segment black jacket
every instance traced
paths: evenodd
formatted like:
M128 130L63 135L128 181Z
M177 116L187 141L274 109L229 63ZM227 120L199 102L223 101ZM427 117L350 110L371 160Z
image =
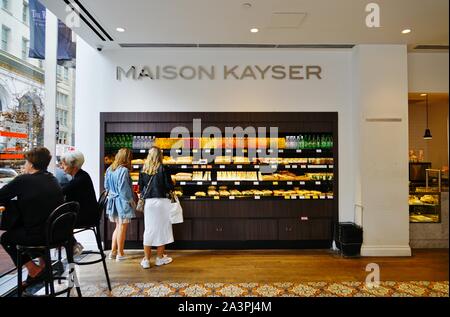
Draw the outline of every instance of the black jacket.
M64 202L62 190L54 176L50 173L46 171L40 171L34 174L27 174L18 176L9 183L0 189L0 204L9 205L12 199L17 197L17 204L18 221L17 226L21 226L25 228L26 233L30 235L45 235L45 225L48 218L52 211Z
M65 197L66 202L75 201L80 204L80 209L78 214L76 228L80 227L89 226L95 225L97 220L99 216L98 206L95 192L93 184L91 179L88 173L81 169L75 175L70 182L63 186L63 193Z
M167 198L167 194L174 189L174 186L170 176L170 171L167 167L160 166L157 173L153 177L152 183L150 188L144 198L144 199L153 198ZM139 188L142 195L145 190L145 188L149 182L151 177L149 174L141 172L139 175Z

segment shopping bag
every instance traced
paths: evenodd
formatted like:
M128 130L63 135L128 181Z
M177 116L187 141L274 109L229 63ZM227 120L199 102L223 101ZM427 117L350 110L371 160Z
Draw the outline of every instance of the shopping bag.
M183 222L183 212L182 207L179 200L177 196L174 197L175 201L175 202L170 204L170 220L172 224L184 223Z

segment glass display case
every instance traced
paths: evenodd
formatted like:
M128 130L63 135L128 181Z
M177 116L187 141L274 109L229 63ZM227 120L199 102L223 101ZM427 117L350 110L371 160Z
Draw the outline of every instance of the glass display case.
M416 192L410 192L409 199L409 206L410 222L417 223L438 223L442 220L440 218L441 208L441 197L440 192L434 191L429 191L421 190L421 188L417 188Z

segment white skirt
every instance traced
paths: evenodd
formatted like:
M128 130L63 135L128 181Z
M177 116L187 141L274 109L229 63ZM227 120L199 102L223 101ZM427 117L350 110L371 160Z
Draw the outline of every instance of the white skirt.
M170 216L171 201L166 198L153 198L145 200L144 217L144 226L143 242L144 246L162 246L174 242L172 227L169 216Z

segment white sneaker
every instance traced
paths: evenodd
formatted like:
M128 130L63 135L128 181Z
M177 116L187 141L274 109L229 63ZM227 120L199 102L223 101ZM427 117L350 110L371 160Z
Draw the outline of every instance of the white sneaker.
M110 260L115 260L117 255L117 253L114 253L110 252L108 258Z
M81 244L77 242L74 246L73 249L73 256L77 256L81 255L84 248Z
M150 268L150 261L148 259L144 258L143 258L140 264L142 267L142 268L146 269Z
M117 254L116 258L116 262L123 261L127 259L128 259L128 255L127 257L125 254L121 256L122 255Z
M156 257L155 265L160 266L168 264L172 262L174 260L166 255L165 254L162 258Z

